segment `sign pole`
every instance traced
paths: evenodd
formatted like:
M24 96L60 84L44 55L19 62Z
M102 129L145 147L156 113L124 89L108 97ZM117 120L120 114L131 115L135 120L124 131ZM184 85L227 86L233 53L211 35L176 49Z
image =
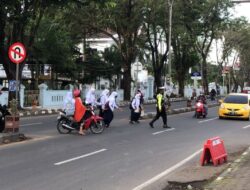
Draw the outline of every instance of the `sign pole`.
M17 62L16 67L16 100L18 103L18 94L19 84L18 86L19 82L18 80L19 80L18 74L19 76L19 65Z

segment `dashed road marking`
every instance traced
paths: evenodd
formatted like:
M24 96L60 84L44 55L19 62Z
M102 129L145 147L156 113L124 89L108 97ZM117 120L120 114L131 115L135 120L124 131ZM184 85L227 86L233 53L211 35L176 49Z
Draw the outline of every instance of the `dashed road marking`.
M157 135L162 133L175 130L175 128L172 128L168 129L160 131L153 133L151 134L156 135Z
M57 166L64 164L77 160L81 159L82 158L88 157L92 155L94 155L105 151L108 149L100 149L100 150L86 154L76 157L66 160L59 162L53 164Z
M27 126L36 125L40 125L44 123L29 123L27 124L23 124L19 126Z
M218 119L218 117L214 117L216 118L213 118L205 120L200 121L197 123L202 123L214 120Z
M246 126L242 128L245 129L250 128L250 125Z

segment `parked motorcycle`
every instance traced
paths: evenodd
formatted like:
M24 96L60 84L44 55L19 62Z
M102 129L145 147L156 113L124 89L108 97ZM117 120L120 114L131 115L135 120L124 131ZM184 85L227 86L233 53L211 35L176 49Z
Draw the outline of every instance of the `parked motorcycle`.
M90 129L90 131L94 134L98 134L102 133L105 128L104 121L103 123L103 118L95 114L94 109L92 108L88 108L90 109L87 109L85 114L89 115L88 116L84 123L84 128L85 130ZM67 116L65 112L64 111L60 111L58 116L57 119L58 120L57 127L58 132L62 134L66 134L70 133L75 130L78 131L79 131L80 125L75 121L74 120L72 116Z
M195 117L198 118L202 117L205 118L207 114L205 108L204 103L201 101L197 101L195 105Z
M10 115L11 115L9 111L8 110L6 105L2 106L0 103L0 132L3 132L5 128L5 116Z

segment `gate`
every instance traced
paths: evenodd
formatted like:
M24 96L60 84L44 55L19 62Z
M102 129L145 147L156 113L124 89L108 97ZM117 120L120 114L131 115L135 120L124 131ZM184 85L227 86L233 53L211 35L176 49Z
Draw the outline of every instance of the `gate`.
M25 90L24 93L24 107L30 107L34 105L35 103L38 107L39 103L39 90Z

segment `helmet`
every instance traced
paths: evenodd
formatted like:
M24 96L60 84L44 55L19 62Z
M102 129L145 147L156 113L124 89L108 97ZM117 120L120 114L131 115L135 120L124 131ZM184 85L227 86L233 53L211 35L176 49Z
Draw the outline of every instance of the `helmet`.
M74 89L73 95L74 93L74 97L78 97L80 94L80 90L76 89L75 91Z

